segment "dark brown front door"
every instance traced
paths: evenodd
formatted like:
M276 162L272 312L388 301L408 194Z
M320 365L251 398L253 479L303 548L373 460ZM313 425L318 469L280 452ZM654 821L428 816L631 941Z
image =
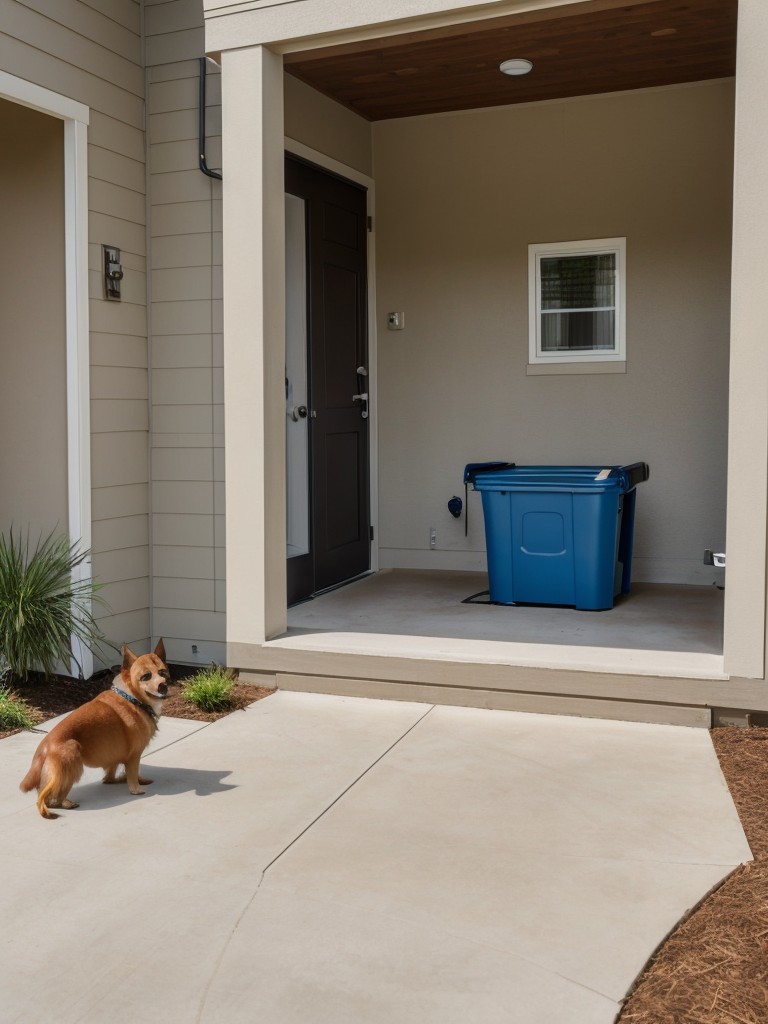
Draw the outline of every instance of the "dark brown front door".
M367 391L367 205L365 189L297 159L286 156L286 192L302 200L306 262L306 343L307 357L306 406L289 409L287 432L303 421L308 437L309 551L288 558L288 599L291 604L367 572L370 566L369 437ZM286 394L292 393L293 384L287 375Z

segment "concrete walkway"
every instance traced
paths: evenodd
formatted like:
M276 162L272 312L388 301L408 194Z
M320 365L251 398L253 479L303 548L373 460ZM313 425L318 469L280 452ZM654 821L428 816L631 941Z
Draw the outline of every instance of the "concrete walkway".
M609 1024L649 954L682 915L750 853L706 732L701 730L280 692L209 727L167 718L143 764L155 781L144 796L130 797L123 786L102 787L92 771L74 791L82 806L50 823L37 816L33 796L17 789L39 737L24 733L0 742L0 1005L3 1024L150 1024L252 1024Z

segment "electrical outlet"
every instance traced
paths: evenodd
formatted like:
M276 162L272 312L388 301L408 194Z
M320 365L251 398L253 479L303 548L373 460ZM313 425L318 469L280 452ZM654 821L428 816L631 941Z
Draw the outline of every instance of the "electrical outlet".
M429 542L432 549L436 548L437 538L437 532L435 527L430 527L429 536Z

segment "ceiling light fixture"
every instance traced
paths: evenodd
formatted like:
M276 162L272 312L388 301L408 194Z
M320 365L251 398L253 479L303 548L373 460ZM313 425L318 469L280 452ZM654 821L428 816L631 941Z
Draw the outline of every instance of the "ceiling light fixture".
M516 58L503 61L498 68L503 74L511 76L519 76L527 74L533 69L533 63L529 60L521 58Z

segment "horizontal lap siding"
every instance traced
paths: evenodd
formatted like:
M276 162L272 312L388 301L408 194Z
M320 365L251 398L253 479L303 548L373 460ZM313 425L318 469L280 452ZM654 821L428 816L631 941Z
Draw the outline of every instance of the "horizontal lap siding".
M153 603L154 633L164 636L170 658L189 663L225 660L224 571L222 277L221 266L221 184L198 170L198 59L204 52L202 0L175 0L169 3L147 5L145 14L150 195L151 339ZM216 67L208 64L207 159L209 167L220 168L220 79Z
M144 128L145 77L143 67L142 16L140 0L0 0L0 69L77 101L89 107L88 145L90 344L91 364L93 571L110 610L96 609L98 620L108 639L115 644L147 645L150 637L149 533L148 380L146 293L146 184ZM119 246L125 275L121 303L106 302L103 295L101 244Z

